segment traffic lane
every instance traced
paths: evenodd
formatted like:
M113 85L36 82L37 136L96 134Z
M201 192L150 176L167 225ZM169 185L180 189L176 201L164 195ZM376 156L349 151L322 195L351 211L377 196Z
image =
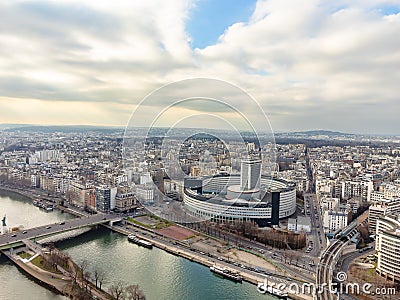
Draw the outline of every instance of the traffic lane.
M359 257L365 256L369 255L375 251L375 248L373 248L369 250L361 253L357 251L355 252L344 255L341 259L341 270L347 272L349 268L349 267L353 260Z
M243 263L244 262L238 263L238 261L233 260L227 263L226 260L218 260L218 263L223 264L229 264L229 267L236 269L239 271L244 269L250 272L254 272L254 274L260 275L260 273L250 269L257 267L258 266L248 266ZM126 230L131 233L134 233L138 235L146 233L147 234L142 237L148 239L150 238L147 235L148 231L147 229L143 229L132 225L128 225L118 224L117 226L122 229ZM207 253L206 253L185 247L183 247L178 244L174 244L174 246L182 250L187 250L195 252L203 257L210 259L216 259L215 257L211 256ZM170 245L171 243L168 238L160 236L157 233L152 236L152 240L156 240L166 245ZM299 263L307 264L306 262L299 259ZM276 254L264 249L262 250L269 252L274 255ZM299 273L295 272L298 277L302 275ZM265 253L261 256L267 256L268 253ZM285 258L281 257L282 261ZM131 232L133 228L134 232ZM244 268L239 266L244 266Z
M95 216L72 219L74 220L62 221L57 223L53 223L21 231L6 234L0 236L0 245L19 241L23 239L27 239L34 238L38 236L59 231L64 231L75 227L86 226L98 222L107 220L111 220L116 217L112 215L93 215ZM65 224L59 224L62 222Z

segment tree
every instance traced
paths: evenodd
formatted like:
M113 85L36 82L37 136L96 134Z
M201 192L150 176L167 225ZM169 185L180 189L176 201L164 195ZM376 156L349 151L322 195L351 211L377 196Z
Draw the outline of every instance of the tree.
M142 291L140 290L138 285L130 285L125 288L126 294L126 298L129 300L145 300L145 297Z
M101 271L98 278L99 286L100 289L102 289L102 286L103 284L106 280L106 273L103 271Z
M103 270L97 267L94 269L93 276L95 281L95 285L97 289L98 288L98 283L101 290L101 286L105 278L105 274Z
M85 281L85 276L84 276L89 264L87 260L82 260L80 264L79 263L80 274L82 282L83 284Z
M114 298L117 300L121 300L126 289L126 283L123 281L117 281L117 282L112 284L109 289L109 291L113 298Z
M85 285L86 292L87 291L89 282L91 278L92 275L91 272L87 271L85 272L84 273L84 278L83 276Z

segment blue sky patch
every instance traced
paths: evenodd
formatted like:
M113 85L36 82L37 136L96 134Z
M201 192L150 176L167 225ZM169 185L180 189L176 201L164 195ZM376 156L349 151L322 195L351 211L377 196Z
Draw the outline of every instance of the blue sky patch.
M224 0L201 0L196 3L196 7L191 11L190 18L186 26L186 30L192 39L192 48L204 48L209 45L215 44L218 40L218 38L230 25L240 22L247 22L255 9L256 1L254 0L238 0L234 1Z
M386 6L382 6L380 9L384 15L388 15L397 14L400 12L400 6L396 6L384 5Z

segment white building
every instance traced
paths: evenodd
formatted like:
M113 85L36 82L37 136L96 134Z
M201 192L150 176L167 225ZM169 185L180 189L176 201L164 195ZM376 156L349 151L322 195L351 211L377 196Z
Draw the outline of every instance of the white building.
M249 190L258 189L260 185L261 165L261 160L257 159L249 158L251 159L246 159L242 160L241 165L241 177L240 186L241 190Z
M342 182L342 193L341 197L344 199L347 199L355 197L359 197L364 201L370 201L371 194L373 191L373 182L371 181L349 181L347 180Z
M40 176L38 175L31 175L31 187L39 187L40 183Z
M142 185L150 183L152 183L152 180L150 172L143 172L145 173L141 174L140 179L140 184Z
M154 202L154 190L152 185L151 184L149 185L140 185L136 186L136 196L139 201L143 204L150 204Z
M307 233L311 233L311 221L309 217L302 216L298 216L297 219L297 232L299 232L303 231Z
M297 229L297 220L294 218L289 218L288 221L288 231L290 231L295 232Z
M324 212L323 221L324 229L325 233L332 233L347 226L348 222L348 215L346 212L334 211L326 211Z
M376 229L377 219L382 216L386 215L390 215L392 214L396 215L400 214L400 198L396 199L394 199L388 202L389 201L379 202L374 204L369 207L369 214L368 219L369 225L369 229L372 234L376 234Z
M239 186L242 176L225 174L220 174L216 176L196 178L185 178L183 199L183 203L187 213L195 217L203 219L212 219L218 221L255 221L262 227L267 226L267 224L278 225L280 219L287 218L294 214L296 209L296 188L294 183L278 178L271 177L262 175L260 179L262 187L265 187L265 194L261 202L258 200L242 198L229 199L228 194L236 191L229 189L233 186ZM209 201L211 196L214 201ZM251 189L250 193L254 193Z
M330 211L337 210L339 207L340 202L339 198L338 198L325 197L321 199L320 204L322 211Z
M373 203L385 201L385 197L383 192L375 191L373 191L370 198L371 202L375 202Z
M359 199L355 198L354 198L347 200L346 207L347 211L351 211L354 215L355 214L357 213L360 206L360 202Z
M378 219L377 222L376 248L378 256L377 273L385 277L394 281L400 281L400 223L395 216L385 216Z

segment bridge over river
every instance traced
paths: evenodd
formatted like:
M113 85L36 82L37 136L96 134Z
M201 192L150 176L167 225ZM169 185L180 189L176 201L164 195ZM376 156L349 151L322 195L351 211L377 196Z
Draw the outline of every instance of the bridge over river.
M43 238L55 235L61 233L77 229L99 225L104 224L108 224L112 225L113 223L121 221L123 217L118 217L114 215L97 214L86 217L79 218L63 222L45 225L43 226L27 229L23 231L19 231L2 235L0 235L0 250L3 250L24 245L23 240L30 239L36 239Z

